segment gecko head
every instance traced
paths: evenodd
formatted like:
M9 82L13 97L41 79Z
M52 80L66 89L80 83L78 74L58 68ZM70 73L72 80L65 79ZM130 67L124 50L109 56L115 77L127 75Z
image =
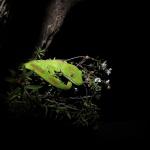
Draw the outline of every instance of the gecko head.
M70 80L76 85L78 85L78 86L83 84L82 73L80 70L78 73L74 72L76 73L69 75L71 76Z
M68 66L67 72L66 69L64 73L64 74L66 78L76 85L78 85L78 86L83 84L82 73L81 69L80 71L76 66L70 66L70 70Z

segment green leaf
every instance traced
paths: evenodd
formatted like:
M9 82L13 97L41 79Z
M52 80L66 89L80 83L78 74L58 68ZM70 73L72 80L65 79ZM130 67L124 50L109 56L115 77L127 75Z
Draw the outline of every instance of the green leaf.
M37 91L39 89L43 87L44 86L38 85L28 85L24 87L27 89L29 89Z
M66 113L68 118L71 119L71 114L67 111Z

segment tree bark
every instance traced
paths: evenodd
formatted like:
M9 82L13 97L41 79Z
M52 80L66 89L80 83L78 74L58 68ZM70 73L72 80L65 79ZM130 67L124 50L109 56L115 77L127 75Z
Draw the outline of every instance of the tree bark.
M47 0L47 8L43 11L45 12L43 18L42 22L42 26L39 32L39 36L36 40L38 41L35 43L35 47L39 48L44 49L46 50L50 45L53 39L56 34L60 29L60 28L63 23L65 17L69 11L71 7L75 5L77 3L84 0ZM10 2L6 0L0 0L0 24L3 25L7 22L9 13L9 9L8 6ZM16 1L15 1L16 3L18 2ZM11 3L10 6L11 8ZM42 1L41 2L42 4ZM35 4L36 6L36 3Z
M63 23L65 17L67 13L73 5L82 0L53 0L49 2L46 12L45 17L43 21L43 23L39 40L37 44L37 46L38 48L47 49L50 45L55 35L59 30L61 26Z

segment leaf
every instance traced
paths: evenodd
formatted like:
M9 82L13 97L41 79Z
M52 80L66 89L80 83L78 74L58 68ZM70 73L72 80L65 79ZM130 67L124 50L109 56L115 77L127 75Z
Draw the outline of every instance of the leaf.
M29 89L36 91L44 86L38 85L28 85L24 88Z
M17 79L8 77L4 80L7 82L12 83L16 83L16 80Z
M68 118L71 120L71 118L72 118L70 113L67 111L66 113Z
M10 99L9 97L9 101L10 101L18 97L18 95L13 95Z

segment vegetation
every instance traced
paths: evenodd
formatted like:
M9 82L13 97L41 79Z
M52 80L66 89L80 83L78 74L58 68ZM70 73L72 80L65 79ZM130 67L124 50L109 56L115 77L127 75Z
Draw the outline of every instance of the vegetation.
M100 107L101 103L101 97L102 91L110 88L110 83L109 76L111 72L111 68L108 68L106 61L101 60L98 58L94 58L87 56L78 56L73 58L67 59L66 61L75 65L83 71L83 78L84 82L83 86L73 86L71 90L66 91L58 89L50 85L41 78L31 71L26 70L22 65L16 70L11 70L9 78L6 79L9 84L9 89L7 93L7 101L9 105L9 111L12 117L24 117L28 116L36 118L41 118L59 120L67 120L76 125L83 126L87 126L94 123L98 119L101 117L101 111ZM34 59L41 59L44 55L45 51L39 49L36 50Z

